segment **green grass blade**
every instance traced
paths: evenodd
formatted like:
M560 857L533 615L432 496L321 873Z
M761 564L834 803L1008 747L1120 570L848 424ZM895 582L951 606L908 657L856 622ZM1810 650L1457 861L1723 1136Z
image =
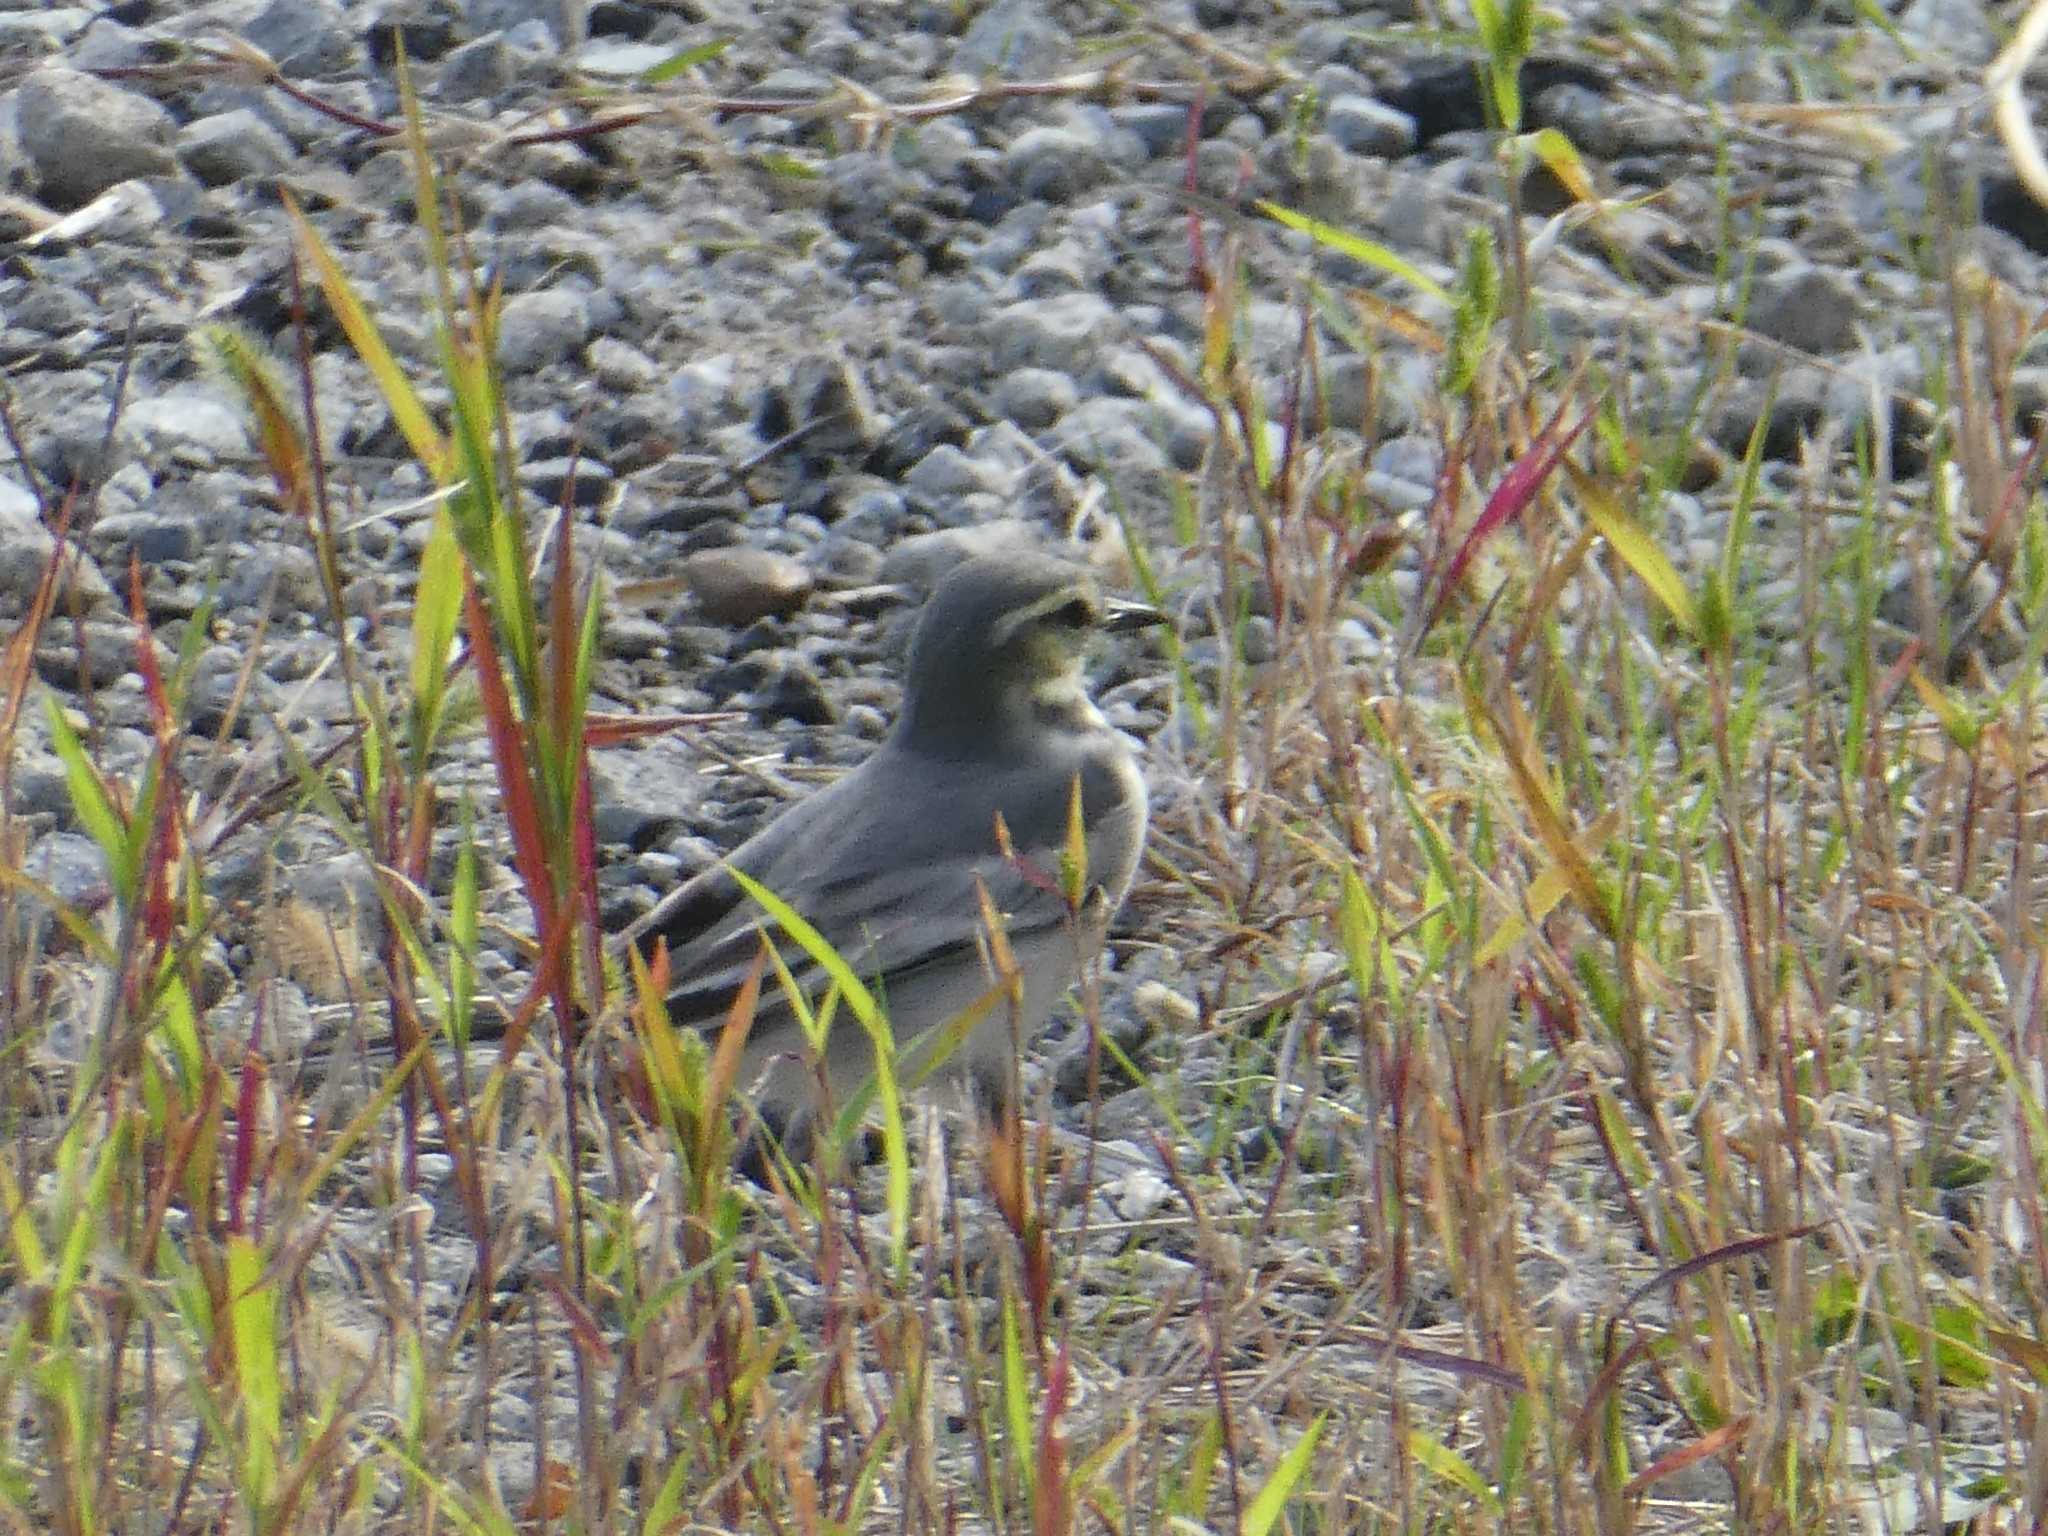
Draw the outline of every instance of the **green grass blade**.
M1311 1460L1329 1416L1327 1412L1318 1415L1298 1442L1283 1456L1271 1475L1246 1507L1241 1528L1245 1536L1269 1536L1287 1505L1298 1493L1307 1476Z
M1306 234L1319 245L1396 277L1447 306L1454 302L1449 290L1388 247L1270 201L1260 200L1254 204L1259 211L1277 222Z

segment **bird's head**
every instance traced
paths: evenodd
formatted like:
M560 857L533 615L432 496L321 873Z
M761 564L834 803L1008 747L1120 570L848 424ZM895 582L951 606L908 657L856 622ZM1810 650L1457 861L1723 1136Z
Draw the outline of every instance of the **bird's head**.
M1012 552L963 561L942 579L920 615L913 634L900 736L953 751L1004 753L1013 747L1015 731L1042 728L1071 715L1076 725L1096 719L1083 689L1080 668L1087 645L1098 633L1135 629L1162 620L1156 609L1105 598L1089 573L1079 565L1052 555Z

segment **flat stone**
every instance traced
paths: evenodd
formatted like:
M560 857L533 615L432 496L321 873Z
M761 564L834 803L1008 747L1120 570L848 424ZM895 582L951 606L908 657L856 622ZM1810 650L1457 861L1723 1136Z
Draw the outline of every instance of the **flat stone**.
M739 627L767 617L785 617L801 609L812 593L815 581L808 567L794 557L743 545L697 551L684 560L683 574L705 620L722 626Z
M122 417L122 430L132 435L146 457L183 453L211 461L247 453L248 439L241 412L227 400L201 389L185 388L133 400Z

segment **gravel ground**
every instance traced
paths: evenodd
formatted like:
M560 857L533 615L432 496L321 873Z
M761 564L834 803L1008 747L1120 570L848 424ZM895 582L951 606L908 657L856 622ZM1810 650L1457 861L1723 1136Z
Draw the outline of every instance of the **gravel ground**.
M1095 3L652 0L233 0L0 8L0 377L24 459L0 454L0 624L22 615L49 542L37 496L76 482L82 556L68 574L80 622L52 625L37 670L103 721L102 762L139 766L151 740L119 589L135 561L148 614L169 641L213 593L192 695L198 731L230 730L215 771L281 772L280 734L316 749L348 715L316 562L253 450L238 397L200 364L194 328L231 320L287 358L294 350L286 191L328 240L416 377L436 366L408 161L391 136L401 42L481 256L502 284L504 379L536 519L564 506L611 586L597 703L608 710L736 712L717 728L597 754L606 920L620 926L819 777L860 758L893 715L896 659L916 595L961 554L1008 540L1078 540L1113 576L1129 570L1117 514L1159 559L1197 675L1214 676L1216 639L1198 566L1169 556L1214 423L1178 384L1204 346L1187 209L1247 231L1247 347L1271 400L1285 399L1301 348L1304 282L1369 292L1444 326L1447 312L1381 272L1255 217L1266 198L1367 236L1449 284L1470 227L1502 225L1498 177L1470 59L1415 41L1429 6L1332 0L1172 0L1136 16ZM1526 183L1535 333L1601 370L1647 420L1698 409L1692 462L1661 510L1663 543L1687 574L1717 558L1742 449L1767 411L1765 477L1789 483L1809 434L1888 414L1898 495L1925 496L1927 339L1946 330L1918 232L1928 166L1978 221L1954 232L1993 274L2038 293L2048 218L2020 193L1978 117L1977 87L2016 7L1948 0L1886 5L1888 30L1848 3L1773 4L1770 14L1564 1L1522 79L1532 124L1565 130L1610 206L1601 221L1567 217L1552 177ZM330 315L307 299L320 425L345 529L347 622L368 652L401 664L430 487ZM1392 519L1429 505L1440 463L1434 356L1360 356L1354 331L1318 320L1330 450L1368 455L1377 511ZM374 891L338 842L302 823L247 835L218 857L215 895L248 897L282 880L312 934L288 968L309 1031L350 985L329 929L369 923ZM106 899L104 867L76 820L40 715L28 713L9 789L37 876L85 907ZM1113 721L1148 742L1162 811L1203 790L1161 657L1138 642L1104 654L1095 682ZM1139 892L1103 1004L1119 1040L1144 1061L1206 979L1149 939L1163 919ZM1105 1104L1100 1134L1119 1154L1104 1221L1129 1226L1166 1202L1143 1094ZM1754 249L1745 334L1716 329L1720 252ZM1071 1037L1045 1046L1053 1103L1083 1125L1084 1058ZM266 937L227 934L211 959L224 1008L237 1002ZM1396 635L1353 619L1345 664L1384 684ZM490 798L483 745L454 746L447 783ZM296 91L264 85L223 49L234 38L264 51ZM730 45L666 86L637 78L686 49ZM2048 369L2021 367L2016 412L2048 402ZM1994 664L2021 644L1991 623L1982 642ZM264 656L237 711L230 705L251 646ZM599 134L566 131L645 108L640 121Z

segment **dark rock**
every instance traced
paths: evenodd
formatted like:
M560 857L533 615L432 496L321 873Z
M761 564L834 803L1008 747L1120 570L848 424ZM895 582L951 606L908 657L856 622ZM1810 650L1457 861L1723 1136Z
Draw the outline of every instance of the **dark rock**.
M432 61L448 53L463 35L467 25L456 0L398 0L386 6L364 31L371 60L379 67L388 69L394 66L401 50L408 62Z
M757 691L754 701L755 711L767 719L789 719L806 726L823 726L837 723L840 711L813 664L798 652L780 652L780 663L766 686Z
M770 442L801 431L795 451L806 460L830 459L867 451L878 439L880 428L865 381L844 357L816 353L798 361L786 383L764 391L755 416L755 433Z
M90 536L92 549L118 569L125 569L131 556L146 567L173 561L188 561L198 558L202 547L198 528L191 519L152 511L101 515L93 524Z
M964 414L941 401L932 400L923 403L903 413L892 425L864 466L871 472L889 479L898 479L939 446L964 444L973 426Z
M551 506L569 505L578 509L601 506L611 495L615 484L614 472L604 463L586 456L570 456L531 461L520 466L519 477L522 485L539 500Z
M1489 119L1489 104L1482 77L1484 65L1477 60L1449 65L1425 65L1406 81L1385 93L1386 102L1414 119L1418 146L1425 146L1445 134L1462 131L1484 131L1495 126ZM1517 75L1521 99L1533 107L1537 98L1558 85L1575 85L1603 94L1612 89L1603 71L1577 60L1557 58L1531 58L1524 61ZM1526 128L1547 126L1532 111Z
M1710 418L1709 435L1714 444L1736 458L1743 456L1760 420L1764 422L1762 455L1769 460L1796 460L1801 443L1819 429L1826 416L1826 381L1815 368L1788 369L1774 382L1760 379L1738 379Z

